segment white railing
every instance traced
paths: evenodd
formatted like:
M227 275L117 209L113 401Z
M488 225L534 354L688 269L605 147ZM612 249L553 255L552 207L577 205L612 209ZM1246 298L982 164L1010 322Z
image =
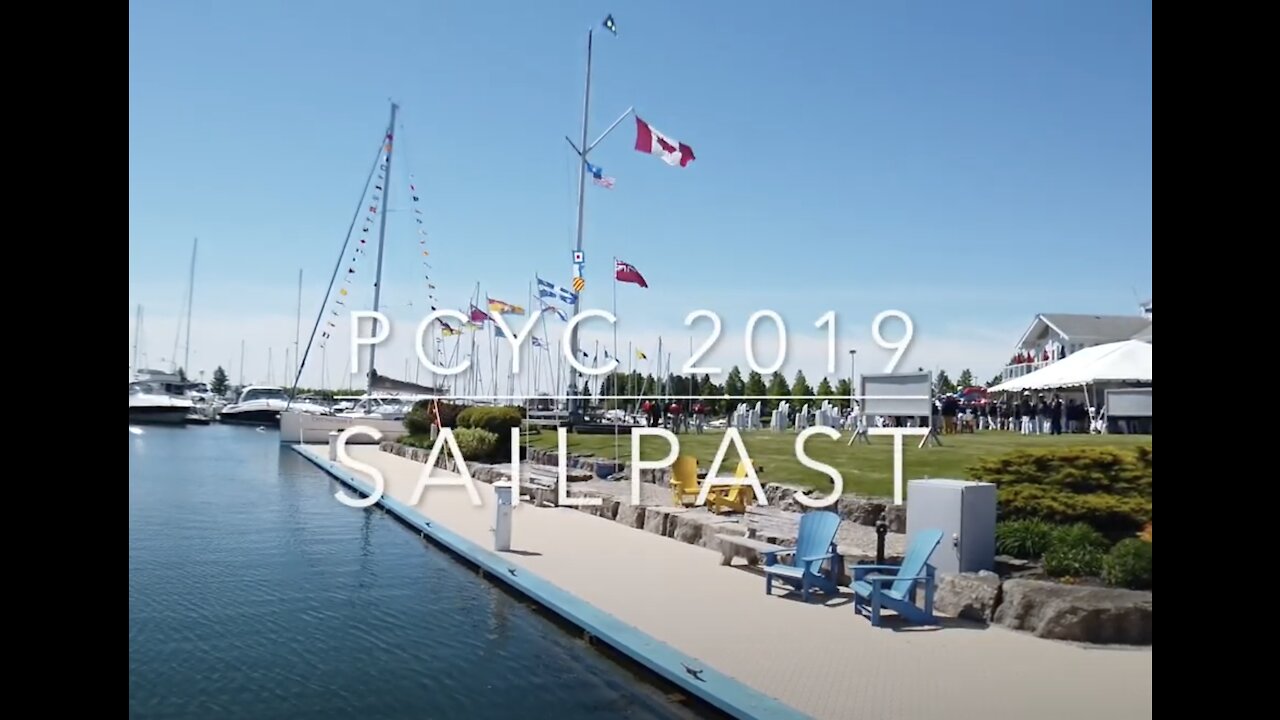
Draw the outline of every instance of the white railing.
M1008 365L1004 367L1001 374L1002 382L1023 376L1047 366L1057 361L1055 360L1042 360L1040 361Z

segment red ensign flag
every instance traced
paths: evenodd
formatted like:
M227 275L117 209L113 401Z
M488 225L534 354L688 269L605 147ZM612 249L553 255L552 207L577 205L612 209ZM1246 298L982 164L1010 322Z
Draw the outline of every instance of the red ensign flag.
M616 261L615 272L615 280L622 282L636 283L643 288L649 287L646 281L636 268L628 263L621 261Z

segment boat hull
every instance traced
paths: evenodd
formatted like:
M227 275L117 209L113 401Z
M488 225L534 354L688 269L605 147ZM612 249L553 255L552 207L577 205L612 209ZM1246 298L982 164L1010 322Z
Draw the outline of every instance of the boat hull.
M189 408L178 406L170 407L157 406L153 407L131 407L129 411L129 424L146 424L185 425Z
M252 425L259 426L279 427L281 420L281 412L273 409L253 409L249 410L228 412L224 410L219 416L219 422L227 424Z
M334 416L288 412L282 414L280 420L280 440L282 444L320 444L327 443L331 432L341 432L352 427L373 427L381 434L377 440L364 433L357 433L347 437L346 444L376 444L383 441L394 441L407 434L403 421L399 420Z

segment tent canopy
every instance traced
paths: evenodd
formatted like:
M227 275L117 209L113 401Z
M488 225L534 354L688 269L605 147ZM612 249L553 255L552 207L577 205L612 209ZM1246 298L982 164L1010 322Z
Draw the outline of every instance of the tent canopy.
M1152 382L1152 345L1134 339L1085 348L1059 361L1021 377L1010 380L990 388L990 392L1000 392L1060 388L1111 382Z

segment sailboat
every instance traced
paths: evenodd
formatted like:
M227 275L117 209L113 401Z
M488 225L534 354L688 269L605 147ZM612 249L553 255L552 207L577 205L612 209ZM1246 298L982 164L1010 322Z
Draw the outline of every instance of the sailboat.
M402 420L414 401L443 394L441 390L383 376L376 371L377 346L369 346L369 371L367 377L366 394L351 411L330 415L296 412L292 405L280 414L280 440L282 444L327 442L330 433L343 431L353 426L372 427L380 433L378 440L363 433L351 436L346 442L350 444L371 444L385 440L394 440L408 433ZM393 140L399 106L392 102L389 121L382 145L366 183L366 193L375 171L382 171L383 185L379 196L382 210L378 213L373 309L380 309L383 256L392 185ZM306 350L298 363L294 383L295 391L311 346L316 336L350 239L352 230L365 204L365 192L361 198L326 292L326 304L321 307Z

